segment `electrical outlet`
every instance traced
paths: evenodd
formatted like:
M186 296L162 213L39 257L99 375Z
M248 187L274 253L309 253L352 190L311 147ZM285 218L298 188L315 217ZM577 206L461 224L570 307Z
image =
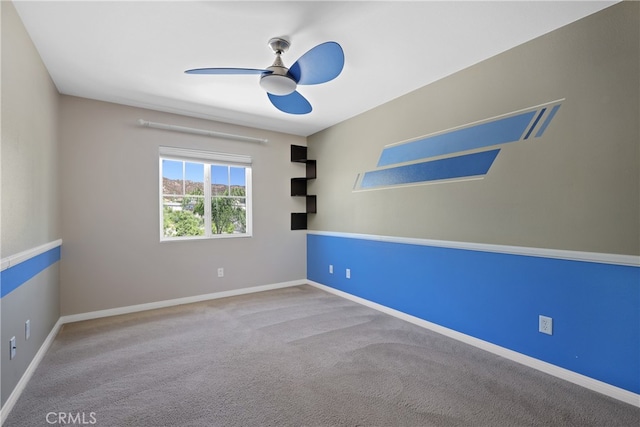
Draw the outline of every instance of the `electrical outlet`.
M329 273L332 274L333 274L333 265L329 265Z
M539 332L550 335L554 334L553 333L553 319L550 317L539 315Z
M219 278L224 277L224 267L223 269L222 267L217 269L217 275Z
M14 358L16 354L16 340L15 336L10 339L9 350L10 348L10 360Z
M349 279L351 278L351 271L350 269L346 269L346 278Z
M25 323L25 340L28 340L30 337L30 319L27 319Z

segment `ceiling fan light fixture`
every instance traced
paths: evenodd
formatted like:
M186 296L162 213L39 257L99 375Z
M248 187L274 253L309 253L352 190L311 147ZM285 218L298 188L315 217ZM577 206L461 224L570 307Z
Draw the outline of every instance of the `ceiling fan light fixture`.
M293 93L296 89L297 85L295 81L291 78L286 75L276 74L264 74L260 80L260 85L265 91L274 95L282 96L287 95Z

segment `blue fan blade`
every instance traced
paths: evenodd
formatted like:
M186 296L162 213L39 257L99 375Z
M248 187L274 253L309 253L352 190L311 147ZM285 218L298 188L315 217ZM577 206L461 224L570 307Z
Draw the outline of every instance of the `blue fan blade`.
M342 71L344 64L344 53L340 45L335 42L325 42L311 49L301 57L290 67L289 72L297 83L303 85L313 85L327 82L337 77Z
M194 69L186 70L185 73L190 74L196 74L219 75L252 74L256 74L271 73L270 71L261 69L237 68L200 68L198 69Z
M288 95L280 96L267 93L268 96L273 105L278 109L286 113L293 114L306 114L311 112L312 110L311 104L299 92L295 91Z

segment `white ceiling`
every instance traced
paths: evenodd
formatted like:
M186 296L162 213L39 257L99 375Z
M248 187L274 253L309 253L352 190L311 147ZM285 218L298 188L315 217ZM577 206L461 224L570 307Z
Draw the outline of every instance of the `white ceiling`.
M65 94L307 136L606 7L616 2L576 1L494 1L409 1L324 1L320 2L304 1L253 2L241 1L18 1L14 4L59 91ZM315 107L310 114L299 116L282 113L270 104L255 75L219 76L185 75L183 71L190 68L211 67L264 68L272 64L273 55L266 42L274 36L288 36L292 47L282 56L286 66L290 66L305 52L319 43L331 40L341 44L345 53L345 68L338 78L325 84L297 88Z

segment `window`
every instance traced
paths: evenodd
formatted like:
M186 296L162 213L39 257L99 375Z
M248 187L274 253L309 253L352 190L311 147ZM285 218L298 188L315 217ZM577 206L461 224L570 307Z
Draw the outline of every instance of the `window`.
M169 147L160 147L159 153L160 165L160 240L176 240L251 236L251 157Z

